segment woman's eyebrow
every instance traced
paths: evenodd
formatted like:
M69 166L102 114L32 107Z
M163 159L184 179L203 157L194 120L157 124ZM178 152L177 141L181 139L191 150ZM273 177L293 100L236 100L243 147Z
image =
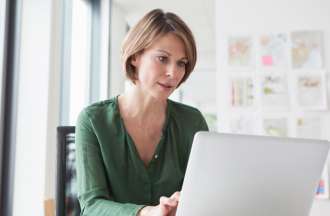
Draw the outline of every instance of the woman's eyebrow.
M165 53L170 56L172 55L168 52L164 50L160 49L157 50L157 51Z
M160 49L157 50L157 51L165 53L169 56L171 56L171 52L170 54L168 51ZM187 60L188 62L188 58L184 56L185 57L180 58L180 60Z

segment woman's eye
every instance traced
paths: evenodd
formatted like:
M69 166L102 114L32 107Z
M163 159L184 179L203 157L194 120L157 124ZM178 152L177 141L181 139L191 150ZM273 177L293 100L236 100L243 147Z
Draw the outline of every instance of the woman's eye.
M167 61L167 57L163 56L158 56L158 60L163 63L166 63Z
M183 61L179 61L181 62L178 62L178 66L181 67L186 67L186 65L187 63Z

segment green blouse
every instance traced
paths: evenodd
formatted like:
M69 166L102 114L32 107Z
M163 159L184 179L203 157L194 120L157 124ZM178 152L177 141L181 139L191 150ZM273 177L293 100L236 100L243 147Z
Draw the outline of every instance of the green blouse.
M202 115L198 109L169 100L168 99L166 119L161 139L156 148L153 158L146 167L140 158L134 143L132 139L126 130L119 112L117 97L108 100L96 103L84 109L79 115L76 128L76 161L78 185L78 197L81 207L81 215L96 216L131 216L136 215L139 209L145 205L157 205L161 196L170 196L176 191L180 191L182 186L188 159L194 135L198 131L204 131L208 130L207 124Z

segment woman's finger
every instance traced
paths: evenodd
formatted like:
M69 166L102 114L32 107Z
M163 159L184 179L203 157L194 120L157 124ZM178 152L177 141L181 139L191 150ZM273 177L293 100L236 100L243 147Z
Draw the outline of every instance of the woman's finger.
M172 210L169 215L170 216L175 216L176 215L177 207L176 207L173 209Z
M180 197L180 192L178 191L174 193L173 193L170 198L172 198L178 201L179 201Z
M178 203L178 201L174 198L170 198L162 196L161 198L160 196L160 204L169 206L174 207L176 207Z

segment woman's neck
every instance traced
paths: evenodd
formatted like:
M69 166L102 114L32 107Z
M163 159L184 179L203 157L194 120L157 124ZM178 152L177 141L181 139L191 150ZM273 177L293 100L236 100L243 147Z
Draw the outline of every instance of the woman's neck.
M145 121L151 120L153 121L157 119L162 119L162 117L165 117L166 108L167 104L167 100L160 100L155 98L150 95L146 95L134 87L123 94L119 96L119 100L121 112L122 117L134 118L138 122L142 123Z

